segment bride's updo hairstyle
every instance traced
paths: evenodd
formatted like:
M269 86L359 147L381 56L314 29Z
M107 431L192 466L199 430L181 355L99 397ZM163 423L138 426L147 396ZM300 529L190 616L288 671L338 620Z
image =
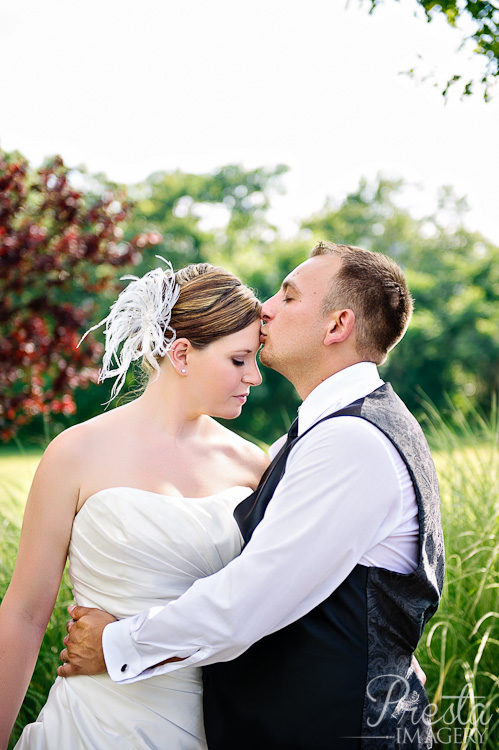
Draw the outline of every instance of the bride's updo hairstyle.
M261 304L252 291L242 283L238 277L225 269L205 263L187 265L175 273L175 280L180 289L179 296L172 309L170 325L176 332L176 338L187 338L193 347L202 349L221 337L232 334L244 329L260 317Z
M202 349L218 339L244 329L260 317L260 303L251 290L243 284L237 276L222 268L206 263L192 264L174 273L170 263L157 256L167 267L158 267L141 277L131 276L121 277L131 281L112 306L107 317L88 331L84 336L104 324L106 341L103 362L99 375L100 382L109 377L117 377L111 392L110 402L118 393L124 384L130 363L140 360L147 375L154 373L159 377L161 363L176 338L187 338L194 348Z

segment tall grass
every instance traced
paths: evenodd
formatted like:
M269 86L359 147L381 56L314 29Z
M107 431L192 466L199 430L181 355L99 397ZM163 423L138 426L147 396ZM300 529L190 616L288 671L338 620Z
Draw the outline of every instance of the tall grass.
M453 750L496 750L499 746L499 413L495 405L488 419L470 408L465 414L450 407L448 417L444 418L428 405L425 428L435 457L442 493L442 516L446 545L446 580L440 609L428 625L416 655L427 674L427 689L430 700L435 706L434 731L437 747ZM65 607L71 600L69 582L65 576L54 613L49 624L32 681L14 730L9 748L13 746L23 726L36 718L55 676L67 618ZM13 569L20 525L13 521L11 509L22 507L24 488L0 482L0 512L9 507L9 517L0 517L0 596L4 593Z
M451 409L446 420L429 405L427 410L428 434L435 458L441 489L443 523L446 547L446 577L441 606L428 625L417 655L428 676L427 689L431 701L435 704L434 733L437 747L465 750L469 749L496 750L499 746L499 414L494 403L489 419L470 408L466 417L462 411Z
M24 726L29 723L35 721L45 701L49 690L56 677L56 670L60 663L59 653L63 646L62 642L66 632L65 626L68 619L66 608L72 601L70 582L65 572L54 611L51 617L43 640L39 656L28 691L17 719L8 746L9 750L13 748ZM0 486L0 598L3 598L13 572L20 532L20 520L16 521L12 519L13 509L17 508L19 514L26 497L25 480L17 483L3 481ZM28 477L32 472L30 463L27 468ZM5 506L8 510L8 518L2 511ZM13 465L9 461L9 469Z

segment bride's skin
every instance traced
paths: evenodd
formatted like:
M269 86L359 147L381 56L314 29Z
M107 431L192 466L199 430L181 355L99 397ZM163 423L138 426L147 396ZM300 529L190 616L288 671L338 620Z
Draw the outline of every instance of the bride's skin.
M239 415L251 386L260 384L261 378L256 361L259 344L260 320L241 331L221 338L201 350L194 349L186 338L176 340L162 365L159 379L153 374L144 393L134 401L65 431L49 445L36 472L27 502L15 571L0 610L0 749L4 749L30 680L45 630L54 606L66 560L74 516L91 495L105 488L127 486L164 494L194 498L211 495L234 486L256 487L269 461L260 449L217 423L212 417L232 419Z

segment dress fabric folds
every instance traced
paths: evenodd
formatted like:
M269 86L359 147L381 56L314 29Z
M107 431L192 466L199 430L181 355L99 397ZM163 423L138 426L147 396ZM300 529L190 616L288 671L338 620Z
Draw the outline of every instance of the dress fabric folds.
M252 492L249 488L235 487L208 497L190 498L170 496L138 489L122 487L101 490L89 498L75 518L69 552L69 574L72 582L75 602L80 605L104 609L120 619L176 599L198 579L213 574L241 552L243 541L233 515L234 507ZM206 750L202 711L202 686L201 667L187 667L177 671L122 685L114 683L107 674L56 679L45 705L36 721L25 728L15 750L128 750L135 748L157 750Z

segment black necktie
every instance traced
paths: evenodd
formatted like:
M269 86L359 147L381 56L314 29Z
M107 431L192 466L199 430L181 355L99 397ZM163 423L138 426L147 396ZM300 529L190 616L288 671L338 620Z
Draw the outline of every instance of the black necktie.
M242 534L246 542L248 541L261 518L269 500L268 494L272 495L284 472L288 453L298 437L298 416L292 424L288 432L287 438L284 444L265 471L256 490L238 505L234 511L234 516L240 528Z
M295 439L298 435L298 416L297 416L291 425L288 431L287 443L289 440L289 442Z
M269 476L285 454L287 453L291 446L291 445L298 435L298 418L297 416L291 425L287 434L287 439L281 448L272 460L262 476L254 493L258 493L263 488Z

